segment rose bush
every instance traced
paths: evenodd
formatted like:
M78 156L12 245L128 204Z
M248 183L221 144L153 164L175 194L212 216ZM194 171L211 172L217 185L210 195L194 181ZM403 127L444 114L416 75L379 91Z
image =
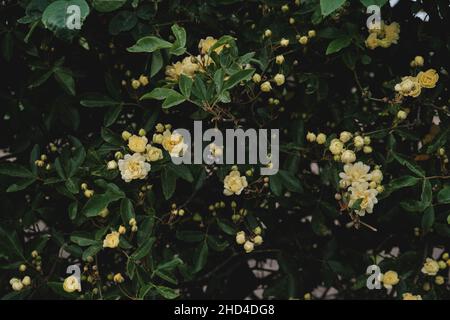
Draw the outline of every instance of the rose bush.
M190 1L88 0L8 0L1 3L2 21L0 30L2 70L0 136L0 291L4 299L68 298L73 299L274 298L404 299L449 299L448 280L450 240L450 190L448 166L449 115L448 102L449 12L448 1L324 0L280 1L196 0ZM203 129L279 129L280 167L275 175L261 176L259 168L275 164L174 164L171 158L184 157L190 144L175 129L192 129L194 120L202 120ZM380 5L381 24L367 26L366 6ZM369 290L366 269L376 264L381 272L371 280L380 289ZM219 144L203 144L213 159L228 152Z

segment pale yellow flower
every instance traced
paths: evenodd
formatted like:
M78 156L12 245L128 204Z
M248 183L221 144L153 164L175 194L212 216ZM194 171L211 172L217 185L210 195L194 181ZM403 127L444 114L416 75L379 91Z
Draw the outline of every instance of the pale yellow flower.
M145 152L148 141L148 140L144 135L143 137L135 135L132 135L128 140L128 146L131 151L140 153Z
M408 76L402 78L402 82L399 83L395 85L394 89L402 95L405 96L417 97L420 95L421 91L421 86L416 77Z
M120 239L120 233L116 231L112 231L112 232L106 235L104 240L103 243L103 247L114 248L115 248L119 245Z
M183 155L186 151L188 148L188 144L184 143L184 139L182 135L178 133L172 133L168 130L167 130L163 133L162 144L163 148L173 157L178 157L183 156Z
M143 179L147 177L147 175L151 168L151 165L145 161L145 157L137 152L132 155L126 154L123 159L118 160L118 166L121 173L121 177L125 182L129 182L135 179Z
M209 51L216 43L217 41L218 40L210 36L209 36L204 39L201 39L199 42L198 47L200 50L201 54L205 54L209 53ZM218 47L213 50L218 54L220 54L223 49L225 45L222 45Z
M434 88L439 78L439 74L434 69L430 69L424 72L420 72L417 76L417 80L421 87L428 88Z
M160 148L149 145L147 145L146 152L146 157L147 161L153 162L156 161L163 159L163 156L162 151Z
M165 72L166 76L166 80L171 81L177 82L182 74L187 76L191 78L193 78L195 74L195 72L199 71L200 66L196 63L195 59L189 56L184 58L181 62L179 61L173 64L166 67L166 71Z
M123 283L125 280L121 274L122 273L118 273L113 276L113 281L116 283Z
M344 172L339 173L339 176L346 186L349 186L355 183L363 183L371 180L371 175L369 172L370 170L370 166L364 164L364 163L360 161L354 164L348 164L344 165Z
M248 186L248 184L245 176L241 176L239 171L235 170L233 170L225 177L224 182L224 192L223 192L226 196L230 196L234 194L239 195L240 195L243 189Z
M385 288L387 289L391 289L394 285L398 284L399 280L399 278L397 272L393 271L390 270L383 274L382 279L381 279Z
M426 258L426 261L423 266L421 270L421 272L427 275L431 276L435 276L439 271L439 266L438 262L430 258Z
M245 232L243 231L239 231L236 235L236 243L240 245L244 244L246 240Z
M361 183L355 183L351 185L348 189L350 194L349 207L352 207L357 201L361 200L359 209L355 210L355 213L360 216L364 216L366 212L367 213L372 213L375 204L378 203L378 199L375 197L378 195L378 191L375 189L369 189L369 183L365 182Z
M414 295L411 293L405 293L402 295L403 299L404 300L422 300L422 299L421 295Z
M330 152L334 155L338 155L342 153L344 148L344 146L342 142L338 139L333 139L330 144L329 148Z
M64 280L63 284L63 288L65 292L71 293L75 291L81 291L81 285L78 279L73 275L71 275Z

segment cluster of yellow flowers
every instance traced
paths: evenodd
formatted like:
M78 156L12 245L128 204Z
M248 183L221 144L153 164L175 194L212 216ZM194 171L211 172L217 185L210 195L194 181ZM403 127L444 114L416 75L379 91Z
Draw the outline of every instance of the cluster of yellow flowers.
M51 164L49 163L46 164L46 162L48 159L48 158L46 154L42 154L39 159L35 160L35 164L36 166L41 168L45 167L46 170L50 170L51 168Z
M224 192L223 190L224 195L229 196L234 195L232 194L240 195L243 190L248 186L247 180L245 176L241 176L240 172L238 170L237 166L233 166L231 172L225 177L224 182Z
M131 84L132 88L136 90L137 89L141 86L145 87L146 86L149 84L149 80L147 76L143 75L140 75L138 79L131 79Z
M214 62L208 54L211 48L217 43L217 39L209 36L204 39L200 39L198 46L200 54L196 57L192 56L187 56L181 61L176 62L171 65L167 66L165 72L167 81L177 82L182 74L191 78L194 77L196 72L203 72L210 64ZM221 45L213 50L218 54L224 49L225 45Z
M417 76L408 76L402 77L402 81L400 83L396 84L394 88L396 92L398 92L401 96L406 97L408 96L413 97L417 97L421 94L422 88L434 88L439 78L439 74L433 69L429 69L423 73L423 71L419 72Z
M249 253L253 251L255 246L261 245L263 243L263 239L261 235L262 231L261 227L257 227L253 230L253 234L249 236L248 237L244 231L239 231L236 235L236 243L240 245L243 245L243 247L246 253Z
M366 46L370 49L374 49L378 47L387 48L393 44L397 44L398 39L399 41L400 26L398 23L394 22L390 24L386 24L383 22L381 22L380 28L373 28L369 29L370 34L369 35L365 42Z
M243 208L240 208L238 211L236 202L232 201L231 203L231 207L233 212L231 218L234 223L236 223L243 220L247 214L248 213L247 209Z
M30 276L24 276L22 279L22 280L18 278L11 278L9 282L11 286L11 288L15 291L20 291L25 287L27 287L31 285L31 280ZM25 272L27 269L26 265L22 264L19 267L19 271L21 272Z
M442 285L445 283L445 279L442 275L438 275L439 271L444 270L448 267L450 267L450 259L449 254L446 252L441 255L441 259L437 261L431 258L426 258L426 259L421 270L422 273L428 276L433 276L434 278L435 276L434 281L436 285ZM425 289L430 286L424 285L424 289Z
M342 189L347 189L344 193L344 198L349 208L352 208L355 204L359 203L359 207L355 209L355 213L360 216L364 216L366 212L368 213L372 213L375 204L378 203L377 195L384 190L381 184L383 177L381 170L377 167L370 172L370 166L358 161L357 163L344 165L344 171L339 174L340 180L339 184ZM336 199L341 200L341 195L337 193Z
M340 132L339 138L332 139L329 146L329 150L333 155L335 161L339 161L346 164L356 162L356 152L362 151L367 154L372 153L371 140L368 136L355 135L347 131ZM327 140L327 136L323 133L315 134L311 132L307 132L306 138L308 142L315 142L321 145L325 144Z

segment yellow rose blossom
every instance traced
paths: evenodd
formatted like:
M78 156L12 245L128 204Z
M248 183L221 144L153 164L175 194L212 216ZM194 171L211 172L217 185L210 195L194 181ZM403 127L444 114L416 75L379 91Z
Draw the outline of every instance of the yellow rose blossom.
M285 76L282 74L276 74L274 78L275 83L276 81L277 86L280 86L284 84L285 82Z
M159 148L149 145L148 145L146 149L146 157L147 161L153 162L156 161L163 159L163 157L162 150Z
M366 212L367 213L372 213L375 204L378 203L378 199L375 197L378 195L378 191L375 189L369 189L369 183L366 182L354 184L349 187L350 196L349 207L353 207L357 200L362 200L359 205L359 209L355 210L355 213L360 216L364 216Z
M115 248L119 245L120 239L120 233L116 231L113 231L105 236L105 238L103 242L103 247L106 248Z
M199 71L199 66L194 59L188 56L184 58L181 62L179 61L171 65L166 67L166 71L165 72L166 76L166 80L170 81L177 82L182 74L187 76L191 78L193 78L195 74L195 72Z
M123 283L125 280L121 274L122 273L118 273L113 276L113 281L116 283Z
M262 92L270 92L272 88L272 87L269 81L266 81L260 85L260 88Z
M439 74L434 69L430 69L424 72L420 72L417 76L417 80L421 87L428 88L434 88L439 78Z
M148 141L148 140L146 137L142 136L132 135L128 140L128 146L131 151L140 153L145 152Z
M239 195L240 195L243 189L248 186L248 184L245 176L241 176L239 171L235 170L233 170L225 177L224 182L224 192L223 192L226 196L230 196L234 194Z
M209 36L204 39L201 39L199 42L198 47L200 50L201 54L205 54L209 53L209 51L216 43L217 41L218 40L210 36ZM218 47L213 50L218 54L220 54L223 49L225 45L222 45Z
M182 135L178 133L172 133L168 130L166 130L163 134L162 141L162 145L165 150L169 152L169 154L173 157L179 157L183 155L186 151L188 147L187 144L184 143L184 139Z
M414 295L410 293L405 293L402 295L403 299L404 300L422 300L422 297L419 295Z
M341 178L341 183L347 187L355 183L363 183L372 179L371 173L369 175L370 166L366 165L361 161L354 164L348 164L344 165L344 172L339 173L339 177Z
M403 96L406 96L417 97L420 95L421 91L421 86L416 77L408 76L402 78L402 82L399 83L395 85L394 89L398 92Z
M132 155L128 155L130 154L125 155L124 159L120 159L118 162L118 166L121 173L121 177L125 182L129 182L135 179L143 179L147 177L147 175L151 168L150 164L145 162L145 157L137 152Z
M439 264L434 260L430 258L426 258L426 261L423 266L421 270L421 272L427 275L431 276L435 276L439 271Z
M383 274L382 279L383 285L386 289L390 289L399 282L399 278L397 272L393 271L390 270Z
M75 291L81 291L81 285L77 278L73 275L71 275L64 280L63 284L63 288L65 292L71 293Z

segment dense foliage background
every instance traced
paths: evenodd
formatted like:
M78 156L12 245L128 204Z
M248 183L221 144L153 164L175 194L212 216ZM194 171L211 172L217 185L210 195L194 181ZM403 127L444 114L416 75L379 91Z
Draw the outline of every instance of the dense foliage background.
M401 299L406 292L427 299L449 299L447 256L440 253L450 250L450 190L448 166L449 111L448 107L449 1L399 1L392 8L386 0L347 1L343 0L302 1L170 0L157 1L121 0L4 0L0 6L1 74L0 103L0 213L0 293L5 299L79 298L83 299L238 298L296 298L321 299L328 294L339 299ZM257 166L239 165L238 169L249 183L240 195L225 196L223 182L232 165L172 165L166 148L145 179L125 182L116 168L107 169L108 162L130 152L120 134L125 130L137 136L142 127L150 143L158 122L169 128L191 128L194 119L203 119L203 127L232 128L280 128L281 170L276 176L261 177ZM342 199L347 194L338 186L343 163L329 152L330 143L344 131L366 138L367 148L356 153L357 160L373 167L379 165L384 178L373 213L360 217ZM366 5L381 4L381 18L386 24L396 22L400 27L399 40L386 47L368 48L365 43L368 36ZM214 60L194 75L188 70L178 79L166 80L166 67L189 56L199 56L199 41L210 36L221 40L199 58ZM404 76L413 76L432 68L440 76L434 88L423 88L419 97L403 96L394 89ZM383 272L396 271L399 281L391 289L367 290L366 268L377 263ZM74 263L82 266L81 291L65 290L66 268ZM238 230L252 236L259 226L263 242L248 253L235 240ZM69 4L81 6L82 30L68 30L65 24ZM118 248L103 248L104 237L122 225L125 229ZM427 257L440 262L437 273L420 271ZM326 144L306 141L307 132L327 134ZM271 90L261 87L255 72L271 83ZM417 55L423 57L423 66L409 64ZM284 74L283 85L276 85L275 74ZM290 40L288 46L281 45L282 38Z

